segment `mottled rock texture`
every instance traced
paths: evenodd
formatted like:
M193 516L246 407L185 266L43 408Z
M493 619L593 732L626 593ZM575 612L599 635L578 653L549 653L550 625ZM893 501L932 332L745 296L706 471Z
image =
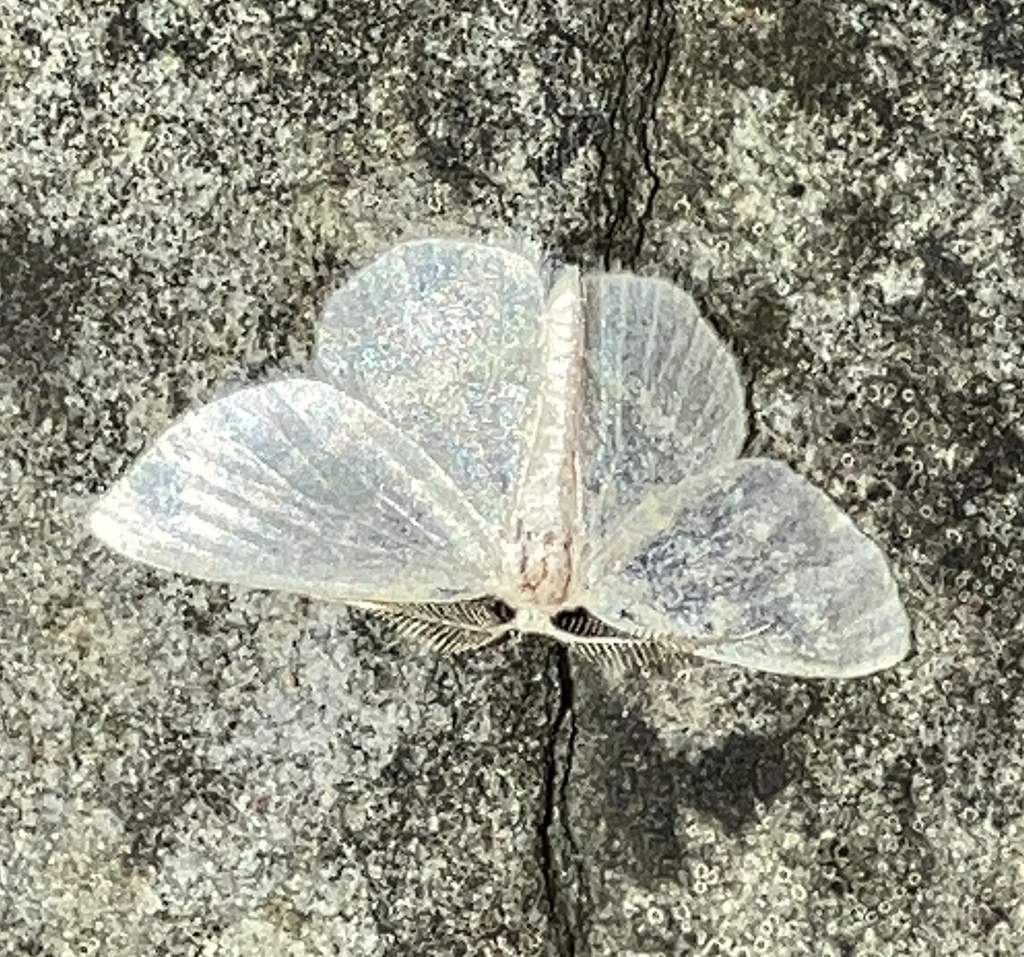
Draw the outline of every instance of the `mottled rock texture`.
M762 955L793 957L1016 955L1024 951L1024 657L1022 553L1024 319L1024 7L1012 0L837 0L582 2L66 0L0 2L0 953L31 957L75 955ZM569 261L661 274L688 287L741 355L749 384L753 450L780 457L827 490L890 555L916 629L916 655L886 674L847 683L791 680L705 664L606 675L532 639L450 662L395 643L387 629L335 608L175 578L126 564L85 537L83 511L174 414L242 383L304 368L319 305L348 272L403 237L526 234Z

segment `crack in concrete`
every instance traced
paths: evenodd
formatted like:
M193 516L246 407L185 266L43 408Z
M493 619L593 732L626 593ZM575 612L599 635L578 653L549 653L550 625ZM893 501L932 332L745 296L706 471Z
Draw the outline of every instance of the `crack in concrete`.
M573 957L586 952L587 937L584 914L586 901L585 880L581 857L572 831L568 799L577 730L574 706L574 685L568 649L556 644L554 654L557 689L555 709L544 751L544 780L542 790L543 807L539 829L539 848L544 900L550 923L553 944L558 957Z
M599 163L595 179L601 202L605 204L605 238L602 258L606 269L631 266L640 256L661 183L655 159L658 111L672 60L677 29L675 8L663 0L650 0L635 9L635 16L622 26L623 43L619 55L617 80L609 95L605 143L596 145Z

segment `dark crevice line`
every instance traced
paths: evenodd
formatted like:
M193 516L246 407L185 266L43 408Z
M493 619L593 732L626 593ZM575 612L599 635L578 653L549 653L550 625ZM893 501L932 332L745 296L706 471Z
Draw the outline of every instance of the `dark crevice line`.
M656 37L660 32L659 42L655 46L654 68L646 89L647 113L640 125L638 146L642 166L650 182L650 187L643 207L637 219L636 239L633 250L634 261L640 258L646 236L647 226L651 219L657 195L661 187L661 180L656 167L652 139L656 134L655 130L660 102L668 76L674 45L676 26L671 8L667 11L661 2L647 7L647 27ZM659 18L652 24L653 7L658 7Z
M586 898L582 860L570 824L569 792L577 730L574 706L574 686L568 648L556 643L554 653L557 687L554 713L544 750L543 805L539 829L539 849L544 900L550 924L552 942L558 957L575 957L586 952L586 930L583 917L583 906Z
M599 160L595 178L598 192L597 207L603 210L604 225L600 256L606 270L620 265L629 268L640 258L658 194L662 185L656 162L657 119L675 50L677 29L675 10L662 0L649 0L638 8L631 22L623 25L624 41L618 56L617 80L607 90L605 142L595 144Z

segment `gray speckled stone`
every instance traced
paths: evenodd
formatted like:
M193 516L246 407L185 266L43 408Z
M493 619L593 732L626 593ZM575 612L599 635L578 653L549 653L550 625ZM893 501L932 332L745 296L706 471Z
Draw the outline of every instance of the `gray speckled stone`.
M366 954L605 955L1015 955L1024 951L1024 586L1022 582L1024 18L1018 4L810 0L745 6L724 0L520 5L397 2L0 2L0 892L0 952L18 955ZM784 458L831 494L891 555L916 628L917 655L888 673L858 682L803 682L706 665L607 676L530 640L452 662L390 644L387 631L337 609L160 575L124 563L87 540L80 521L89 502L175 414L240 382L302 369L319 305L349 270L402 237L466 233L527 233L569 260L655 272L686 285L741 354L750 383L753 449Z

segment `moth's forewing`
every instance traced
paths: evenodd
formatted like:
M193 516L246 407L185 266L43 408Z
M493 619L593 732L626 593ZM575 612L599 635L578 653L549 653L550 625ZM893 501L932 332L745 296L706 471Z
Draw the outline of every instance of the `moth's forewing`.
M400 431L363 404L320 381L292 379L247 388L183 416L167 430L99 502L89 518L93 534L115 549L138 561L200 578L289 591L336 600L430 601L473 596L496 586L500 555L489 533L449 477Z
M746 458L688 480L651 498L637 516L631 554L587 586L588 611L616 627L680 636L680 640L710 639L694 649L705 657L768 671L814 677L851 677L886 668L904 657L909 647L909 623L883 554L829 498L780 462Z

